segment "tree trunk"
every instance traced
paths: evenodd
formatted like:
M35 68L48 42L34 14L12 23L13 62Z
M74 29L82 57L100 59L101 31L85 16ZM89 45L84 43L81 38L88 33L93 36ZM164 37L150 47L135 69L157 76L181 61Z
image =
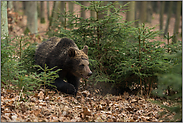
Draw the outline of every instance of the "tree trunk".
M8 8L11 10L13 10L13 1L8 1ZM14 2L15 2L15 1L14 0Z
M22 3L24 15L27 15L26 9L27 11L26 6L26 2L28 1L22 1Z
M172 43L176 43L177 41L178 34L180 21L181 12L181 8L182 2L180 1L177 2L176 15L175 20L174 31L174 35L172 41Z
M152 8L152 4L149 0L147 3L147 22L150 23L151 23L152 16L153 12Z
M164 30L163 29L163 20L164 10L165 2L163 1L161 2L160 13L160 31Z
M40 2L42 1L37 1L37 8L38 18L42 17L41 16L41 10L40 5L41 7Z
M73 13L74 5L72 1L70 1L69 4L69 10L72 14Z
M96 14L95 10L90 10L90 16L94 18L96 18Z
M166 35L168 31L170 18L171 18L172 10L173 1L169 1L169 4L168 9L169 7L168 12L167 19L165 28L164 33L164 35Z
M37 17L38 16L37 13L37 2L35 1L27 1L26 4L27 20L27 28L30 32L31 34L36 33L38 32Z
M60 19L62 23L63 27L65 24L65 17L64 17L66 13L66 2L65 1L61 1L60 7L61 15Z
M84 8L82 6L81 8L81 17L83 17L83 19L86 19L86 14L85 16L86 13ZM81 4L85 6L86 6L87 2L86 1L82 1Z
M134 21L135 19L135 1L131 1L129 4L129 8L126 14L126 20L129 21Z
M8 36L8 21L7 18L8 20L7 15L7 1L1 1L1 37L6 36Z
M147 14L147 1L143 1L141 2L140 13L140 18L139 23L142 24L140 23L145 23L146 22Z
M99 11L97 17L98 15L98 18L99 20L104 18L104 16L107 16L107 13L102 13L105 11ZM107 5L107 1L101 1L100 7L105 6Z
M49 27L52 26L53 19L56 8L57 1L54 1L53 3L53 7L51 16L49 22Z
M50 14L49 11L50 13L49 5L49 1L47 1L47 19L50 20Z
M74 3L71 1L68 2L69 6L69 10L70 14L74 14L73 10L74 8ZM74 28L73 27L73 25L70 25L70 29ZM72 19L73 19L73 17L69 18Z
M44 5L44 1L39 1L41 2L40 5L41 5L40 10L40 21L41 23L45 23L45 12Z
M18 1L13 1L13 7L15 12L18 12L20 2Z

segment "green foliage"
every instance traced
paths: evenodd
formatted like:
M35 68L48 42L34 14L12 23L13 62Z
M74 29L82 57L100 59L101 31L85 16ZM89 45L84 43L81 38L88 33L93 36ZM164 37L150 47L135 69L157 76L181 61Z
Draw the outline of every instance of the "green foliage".
M36 47L36 43L33 43L27 42L27 38L19 37L21 38L18 37L11 39L7 37L6 38L1 40L1 82L2 80L1 86L4 87L9 87L15 89L16 89L21 93L28 95L34 93L34 90L38 90L43 85L44 87L48 85L51 86L50 84L58 77L57 72L58 71L50 71L54 68L50 69L48 69L45 65L45 68L41 68L40 66L35 66L34 68L34 56ZM38 74L35 71L35 67L37 67L43 71ZM10 86L11 83L14 86Z
M30 43L29 41L27 48L22 51L21 62L21 64L23 68L21 69L27 70L28 74L30 72L35 72L36 71L34 67L33 66L35 63L35 59L34 58L36 49L37 43Z
M17 57L15 53L16 53L15 50L16 47L12 45L9 44L11 44L13 39L12 40L7 37L3 39L1 39L1 81L5 83L9 82L8 81L13 79L17 74L17 66L18 64L16 60L17 60Z
M59 77L57 73L57 72L61 70L59 69L55 71L51 71L56 67L54 67L50 69L48 69L48 65L47 67L45 63L45 68L42 68L42 67L38 65L35 65L33 66L39 68L38 71L43 71L41 72L37 75L36 76L37 80L36 78L37 83L39 83L39 85L43 85L44 87L45 90L46 88L46 86L50 86L55 87L55 86L51 84L54 83L55 79Z
M164 44L159 41L151 41L160 33L157 31L152 31L155 27L151 28L147 27L143 24L138 27L138 28L131 26L133 22L126 22L122 20L123 18L120 14L120 12L125 12L124 8L126 5L115 8L114 3L110 2L106 5L103 4L103 1L92 1L89 6L85 6L80 4L79 2L74 2L86 10L90 10L95 11L97 18L90 17L86 19L77 16L72 13L66 12L64 16L68 21L64 23L64 27L58 19L54 21L54 24L47 33L49 37L55 36L62 37L67 37L73 39L81 50L84 45L88 45L89 47L88 55L90 59L90 66L93 72L91 79L97 82L113 82L120 83L125 86L124 82L125 84L127 81L129 86L134 82L139 83L141 78L144 85L148 84L149 82L153 82L153 87L157 81L157 77L156 73L165 73L169 66L173 61L167 58L164 54L168 54L167 50L169 46L170 53L175 53L177 47L181 46L181 44L169 45ZM74 28L70 28L71 24ZM58 13L59 17L62 15ZM166 45L163 47L159 45ZM147 82L144 80L148 80Z
M158 74L158 81L159 79L158 85L158 87L155 91L154 89L154 94L160 97L164 97L168 99L173 105L171 106L167 106L161 105L162 107L167 109L169 111L168 114L173 114L175 113L173 121L182 121L182 51L180 51L175 54L169 55L166 57L169 59L175 60L174 61L169 67L169 68L166 73L160 74ZM166 120L169 121L168 117ZM165 113L164 111L163 113Z

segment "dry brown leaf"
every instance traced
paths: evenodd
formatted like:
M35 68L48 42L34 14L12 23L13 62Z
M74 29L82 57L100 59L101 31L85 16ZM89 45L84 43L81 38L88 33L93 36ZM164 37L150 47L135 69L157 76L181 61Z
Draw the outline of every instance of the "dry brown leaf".
M43 100L44 98L44 94L41 90L38 95L39 99Z
M90 109L89 109L86 107L84 107L83 110L84 115L87 116L91 116L91 112Z

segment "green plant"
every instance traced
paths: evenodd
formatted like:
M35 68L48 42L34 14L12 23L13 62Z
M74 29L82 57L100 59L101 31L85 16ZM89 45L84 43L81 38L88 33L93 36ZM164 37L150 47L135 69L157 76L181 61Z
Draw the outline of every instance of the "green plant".
M57 72L61 70L62 69L55 70L57 71L51 71L56 67L54 67L50 69L48 69L48 65L47 67L45 63L45 68L42 68L42 67L38 65L34 65L34 67L35 67L39 70L37 71L42 71L38 74L34 74L36 75L36 79L35 79L37 84L38 82L39 84L39 85L44 87L44 89L45 91L47 86L55 87L53 88L57 87L51 84L54 83L55 79L59 77L57 73Z
M15 39L11 39L7 37L3 39L1 39L1 80L4 84L8 84L10 80L12 80L17 74L17 70L18 72L17 67L18 63L17 62L17 56L15 51L16 47L12 45L11 45L13 40ZM1 84L2 86L2 83Z
M23 70L27 70L28 73L33 72L35 72L36 71L34 67L33 67L35 63L35 59L34 58L36 49L37 43L29 43L26 45L30 45L22 51L21 63L22 67Z
M172 118L171 121L183 121L182 120L182 51L180 51L176 53L171 55L168 55L167 58L176 60L171 65L166 73L158 74L158 85L157 89L153 91L154 93L154 95L156 95L160 97L164 97L167 98L169 103L173 105L168 106L164 105L159 102L160 105L164 108L168 110L168 112L161 112L164 114L168 114L165 116L167 116L171 115L175 113L173 120ZM170 120L168 117L163 118L167 121L170 121Z
M180 48L182 44L168 45L164 44L164 47L160 46L164 43L153 39L160 34L158 31L152 31L155 27L151 28L147 27L143 24L137 28L132 26L132 22L126 22L122 20L123 18L120 14L120 12L125 12L124 8L126 5L115 8L114 3L110 2L104 6L102 1L92 1L89 6L83 6L78 2L74 2L87 10L91 10L95 12L97 16L96 18L90 17L86 19L81 18L71 13L65 12L64 18L68 20L63 27L58 18L55 22L53 26L47 33L49 37L55 36L62 37L67 37L72 39L75 41L79 48L81 48L85 45L88 45L89 47L88 55L90 59L91 68L93 72L93 76L89 79L96 82L112 82L121 84L121 88L126 87L126 83L128 83L127 86L131 86L133 81L134 82L141 85L141 91L143 89L142 85L145 85L144 89L149 88L155 88L157 84L157 77L156 73L165 73L168 69L170 64L174 64L174 59L172 60L167 58L164 54L167 54L167 47L169 47L169 53L174 53L177 51L176 48ZM71 24L74 28L70 28ZM54 31L55 28L58 31ZM112 9L114 11L109 11ZM148 93L150 96L150 91Z

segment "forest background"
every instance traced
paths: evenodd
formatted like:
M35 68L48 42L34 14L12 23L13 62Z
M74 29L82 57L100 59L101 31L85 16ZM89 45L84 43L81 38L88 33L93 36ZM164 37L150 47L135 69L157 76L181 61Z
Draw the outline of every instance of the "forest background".
M181 121L182 111L182 32L182 2L180 1L156 1L158 2L144 1L140 2L136 1L129 2L121 1L103 2L99 1L93 2L75 2L53 1L34 1L28 2L10 1L1 3L1 28L1 86L2 92L1 101L2 99L1 107L3 107L1 119L5 121L23 121L27 118L20 118L19 115L24 116L26 105L23 103L21 108L18 108L21 102L30 102L31 97L36 97L45 101L47 98L49 91L41 90L41 83L48 84L47 78L55 79L57 73L51 72L46 68L42 68L46 74L43 73L38 75L35 73L34 62L34 55L37 44L42 42L53 36L64 37L69 37L75 41L79 48L86 44L90 47L89 53L91 68L94 74L90 79L81 81L81 95L88 95L89 98L94 97L99 100L99 104L103 106L102 97L98 98L96 94L106 95L108 93L116 95L122 95L122 100L128 98L132 99L129 103L130 107L124 109L125 113L122 119L118 110L115 114L107 112L102 112L106 116L98 117L98 112L104 109L99 107L99 109L91 104L83 105L82 101L78 104L83 106L79 109L80 114L76 113L77 116L73 119L69 112L70 107L62 110L59 114L50 113L49 117L54 115L57 119L50 119L47 117L39 116L34 120L41 121L104 121L109 121L108 115L114 116L113 121L173 121ZM130 114L134 111L137 113L134 105L131 105L141 99L147 100L152 99L157 101L165 109L161 111L165 114L156 117L143 115L139 118ZM27 121L33 121L36 111L32 110L28 104L33 116ZM120 100L114 96L116 103ZM42 110L36 109L39 112L45 113ZM108 101L112 99L107 96ZM63 98L66 101L71 99ZM80 96L85 100L87 98ZM14 93L13 97L10 93ZM18 99L14 98L18 95ZM138 95L135 97L130 95ZM91 114L95 110L99 110ZM42 92L44 96L41 97ZM65 110L66 114L63 113Z

